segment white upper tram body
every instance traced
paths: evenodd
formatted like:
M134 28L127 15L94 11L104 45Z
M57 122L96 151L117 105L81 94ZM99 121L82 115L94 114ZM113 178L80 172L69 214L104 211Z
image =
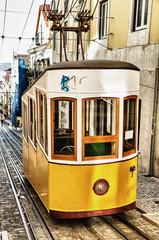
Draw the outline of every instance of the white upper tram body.
M139 69L128 66L122 68L122 66L118 67L107 67L102 69L103 61L99 61L98 66L101 68L97 68L90 67L91 63L89 63L89 67L87 69L87 62L85 68L83 62L81 68L76 66L69 68L71 65L71 63L66 63L68 66L64 68L60 67L55 68L57 64L44 72L38 79L25 93L22 98L22 101L27 104L27 97L32 98L36 105L36 97L37 91L45 95L47 100L47 118L43 121L47 120L48 132L48 155L44 150L44 154L45 154L49 162L69 164L96 164L97 161L91 160L82 160L82 133L83 129L82 122L82 99L91 99L98 98L102 99L117 98L119 99L119 124L118 153L116 158L109 158L105 160L105 157L98 159L98 162L99 163L121 161L125 159L125 156L123 154L123 122L124 102L124 98L131 96L136 96L138 103L139 87ZM76 134L77 157L76 161L69 161L69 159L65 160L65 158L61 159L56 159L52 158L51 139L52 138L50 128L51 130L51 100L56 98L73 99L77 99L77 136ZM137 151L137 143L135 146L135 153L129 157L134 157L138 154ZM130 139L134 133L131 131L127 132L127 136L130 135ZM136 132L136 139L136 143L138 137ZM42 150L44 148L41 146ZM39 145L41 144L39 141Z

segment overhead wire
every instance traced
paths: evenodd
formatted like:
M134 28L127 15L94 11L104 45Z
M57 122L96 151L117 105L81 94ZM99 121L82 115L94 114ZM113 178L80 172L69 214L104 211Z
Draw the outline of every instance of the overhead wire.
M72 0L72 2L70 9L65 16L62 22L62 24L63 24L65 20L71 12L78 0L75 1L75 3L74 0ZM74 3L73 5L73 1Z
M80 13L83 12L87 2L87 0L84 0L81 5Z
M64 1L64 18L67 11L69 0L65 0L67 1Z
M1 53L2 55L2 51L4 38L16 39L20 40L19 41L17 49L17 53L18 52L20 44L22 39L25 39L30 40L28 39L34 40L34 37L26 38L23 37L24 32L27 24L28 22L29 17L31 13L32 5L33 7L34 0L32 0L31 6L30 7L29 12L13 11L7 11L7 0L5 0L5 10L0 10L5 12L4 17L3 30L3 34L4 35L0 36L2 38ZM8 36L4 36L5 29L6 15L7 12L18 13L28 13L26 21L24 25L22 33L20 37ZM66 0L66 2L64 12L65 13L64 18L62 24L68 16L72 11L74 7L78 1L79 0L72 0L69 11L68 11L66 15L66 9L68 6L69 0ZM88 0L86 0L82 2L80 11L81 10L83 11L84 7L85 8L87 1ZM93 16L97 7L99 0L97 0L96 5L93 12L92 16ZM105 46L95 41L98 39L93 39L95 40L90 40L96 42L98 44L102 45L104 48ZM47 46L49 45L52 39L48 38L49 42L48 41ZM61 0L58 0L57 5L57 9L58 9L60 1ZM54 5L55 8L55 0L53 0L51 4ZM77 40L75 39L67 39L70 40ZM73 14L72 15L71 13L72 17L74 17ZM47 1L45 0L44 0L45 2ZM1 54L0 56L1 58Z
M99 40L99 41L102 39L97 38L95 39L90 40L84 39L82 40L84 41L88 41L86 42L92 41L104 47L106 47L106 46L96 41ZM50 43L53 39L53 37L50 38L43 38L43 40L48 40L48 42L44 44L48 45L47 46L46 49ZM19 37L13 37L5 36L5 38L14 39L19 39ZM34 36L33 38L24 38L24 37L21 39L26 40L34 40ZM69 41L75 41L78 39L74 38L68 38ZM61 39L59 38L54 39L57 41L58 41Z
M92 14L92 19L93 17L95 12L98 4L99 2L99 0L97 0L94 10Z
M4 16L3 27L2 40L1 47L0 58L1 60L3 47L4 39L5 26L6 20L7 6L7 0L5 0L5 9Z
M73 16L72 11L72 10L76 4L78 0L76 0L74 3L74 0L72 0L72 2L69 10L66 15L66 8L68 5L68 0L66 0L64 12L64 16L63 20L61 24L63 24L65 20L68 16L70 13L71 15L75 20L74 14ZM82 2L81 5L79 12L80 13L84 11L87 1L88 0L86 0ZM42 53L44 53L51 42L53 40L54 36L52 36L46 44L46 47L43 49ZM106 46L96 41L101 39L93 39L91 40L90 41L95 42L95 43L100 45L104 47L104 48L108 48ZM93 17L96 10L97 6L99 2L99 0L97 0L97 1L92 14L92 19L94 19L94 17ZM57 10L58 13L58 9L60 0L58 0L56 11ZM52 0L51 5L53 5L53 1L56 2L53 0ZM78 40L76 39L67 39L70 40ZM60 40L56 38L55 38L55 40ZM83 40L85 41L89 41L90 40ZM43 0L45 1L47 0ZM90 11L89 12L90 14Z
M10 13L21 14L28 14L28 12L23 11L19 11L7 10L6 13ZM0 9L0 12L5 12L5 10ZM32 14L37 14L34 12L32 12Z
M93 42L107 49L108 49L108 47L99 42L96 41L99 40L100 41L102 39L97 38L95 39L90 40L84 39L82 40L85 42ZM52 40L54 40L54 36L53 36L49 39L47 40L50 40L46 43L44 44L46 44L45 48L41 51L40 55L43 55L44 51L45 52ZM71 41L77 41L77 39L75 38L69 38L66 40ZM59 38L55 38L56 41L59 41L61 39Z
M57 13L58 11L60 0L58 0L57 7Z
M0 38L5 39L3 38L8 39L22 39L20 40L24 39L29 40L34 40L34 37L24 37L20 38L22 37L12 36L0 36Z
M23 30L21 36L19 37L19 41L17 49L17 54L18 52L21 41L22 38L27 24L28 22L28 21L31 11L34 1L35 0L32 0L32 1L27 17L26 22L25 22Z

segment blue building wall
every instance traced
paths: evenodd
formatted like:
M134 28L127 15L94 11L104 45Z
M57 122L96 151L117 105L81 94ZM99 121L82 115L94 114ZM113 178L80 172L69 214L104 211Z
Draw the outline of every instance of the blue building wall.
M12 125L15 126L16 126L16 119L17 117L21 117L21 97L23 93L27 88L27 84L26 65L24 59L18 59L18 70L19 74L18 83L16 84L16 88L14 96L12 102Z

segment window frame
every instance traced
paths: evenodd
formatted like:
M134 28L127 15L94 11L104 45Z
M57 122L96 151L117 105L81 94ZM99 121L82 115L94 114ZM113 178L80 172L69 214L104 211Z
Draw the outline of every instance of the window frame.
M56 97L58 98L54 98L50 99L51 115L51 155L52 159L59 160L78 161L77 160L77 99L73 98L61 97ZM68 101L70 100L74 102L74 154L73 156L67 155L62 155L54 154L54 126L53 128L54 122L54 112L53 103L55 100L59 100L63 101L68 100Z
M100 10L99 15L99 39L105 39L108 35L108 24L109 8L109 2L108 0L104 0L100 2L100 5L99 12ZM103 18L102 16L103 10L103 6L105 5L106 7L105 14L106 14L104 22L104 28L106 28L105 33L106 34L102 35L103 30L102 32L103 25L102 22Z
M22 132L25 139L28 144L28 111L27 104L23 102L22 103L22 117L23 115L22 124Z
M33 142L34 136L34 102L32 98L29 98L29 136L32 142Z
M39 101L38 96L38 92L36 89L36 138L39 139Z
M149 6L149 0L143 0L142 6L141 19L141 25L139 26L137 26L139 11L138 13L139 5L139 4L141 0L135 0L134 11L134 31L136 31L140 30L145 29L147 28L148 20L148 11L149 7L148 7L147 8L147 22L145 25L144 23L145 11L146 13L145 8L146 1L148 1L148 6Z
M92 98L88 98L82 99L82 161L87 161L105 159L111 159L118 158L119 150L119 107L120 99L115 97L103 97L103 99L117 100L116 101L116 135L107 136L109 135L101 136L85 136L85 101L89 100L100 99L100 97L96 97ZM102 142L115 142L116 144L116 154L114 155L99 156L89 157L85 157L85 144L90 143L99 143Z
M138 100L138 96L134 95L130 96L128 96L123 99L123 147L122 151L123 153L123 157L125 157L129 155L135 154L137 151L137 114ZM124 124L125 126L124 117L124 104L125 100L129 100L127 99L136 99L135 108L135 129L134 144L134 148L131 150L124 152L124 145L125 133Z
M28 112L29 118L29 139L31 140L35 147L36 147L36 125L35 121L36 123L35 116L36 118L35 113L36 115L35 106L35 101L31 98L30 97L28 102L29 104L29 114ZM31 108L32 105L32 110Z
M40 143L44 149L44 97L44 96L40 91L39 94L39 139ZM41 95L43 99L42 104L43 102L42 107L42 111L43 109L42 113L43 121L43 125L42 123L43 126L41 126L41 99L40 101ZM43 142L42 139L42 135L43 137ZM43 130L43 135L42 133Z
M48 115L47 117L48 113L46 108L45 110L45 105L47 102L47 96L46 94L39 91L37 94L38 98L38 103L39 101L38 108L38 118L39 134L39 138L38 138L41 145L44 150L44 151L48 156L48 145L46 145L46 141L48 144L48 121L47 123ZM43 97L42 111L43 123L41 127L41 105L40 100L41 96ZM43 137L43 142L42 139L42 135ZM42 133L43 130L43 135ZM47 137L47 141L46 139Z
M44 104L44 148L46 153L48 154L48 125L47 118L48 114L47 107L47 97L44 93L44 102L43 100Z
M36 114L35 101L33 101L33 134L34 132L33 136L33 140L35 147L37 147L37 143L36 132Z

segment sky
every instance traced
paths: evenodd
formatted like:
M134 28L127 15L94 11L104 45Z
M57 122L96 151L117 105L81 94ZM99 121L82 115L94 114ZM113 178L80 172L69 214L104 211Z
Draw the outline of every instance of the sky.
M35 37L35 33L36 27L39 8L39 6L44 4L44 0L0 0L0 63L11 63L13 59L13 51L17 54L27 54L27 51L32 42L32 38ZM21 38L21 40L18 39Z

